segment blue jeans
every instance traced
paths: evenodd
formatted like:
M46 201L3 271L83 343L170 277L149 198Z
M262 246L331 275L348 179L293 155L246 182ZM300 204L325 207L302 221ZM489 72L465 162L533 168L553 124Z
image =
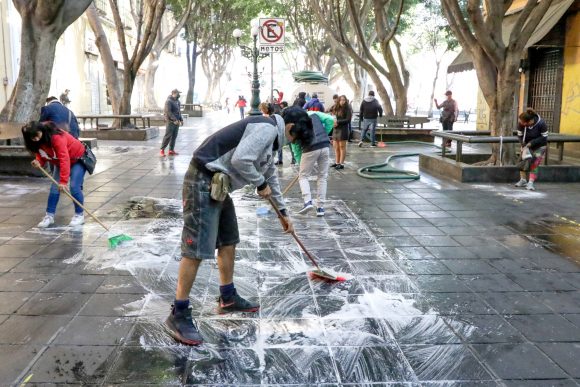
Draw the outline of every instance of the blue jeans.
M370 140L371 144L375 144L376 140L375 139L376 127L377 123L377 119L370 119L364 118L362 124L361 141L364 141L366 135L370 128Z
M77 161L76 163L71 165L70 178L70 191L73 197L82 204L84 203L83 188L84 177L86 170L83 164ZM52 184L49 193L46 213L55 214L60 195L58 188L55 184ZM53 176L55 180L60 181L60 166L53 166ZM75 203L75 214L83 214L83 209Z

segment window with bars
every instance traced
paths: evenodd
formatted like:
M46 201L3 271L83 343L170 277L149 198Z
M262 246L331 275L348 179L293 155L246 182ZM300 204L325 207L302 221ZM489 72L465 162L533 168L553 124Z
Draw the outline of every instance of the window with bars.
M530 51L531 57L531 61L528 100L528 106L534 109L545 121L548 127L549 131L558 133L559 129L563 67L563 50L560 48L543 48Z

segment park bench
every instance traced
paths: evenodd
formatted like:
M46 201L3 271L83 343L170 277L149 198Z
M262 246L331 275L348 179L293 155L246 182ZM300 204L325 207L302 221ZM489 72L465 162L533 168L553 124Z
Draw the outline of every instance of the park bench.
M116 115L114 114L111 115L78 115L76 119L82 120L82 125L83 129L87 129L96 130L103 129L103 125L99 125L99 120L112 120L129 118L137 129L137 121L141 119L142 128L151 128L151 119L153 115L147 114ZM87 128L86 122L88 119L91 125Z
M394 117L390 116L377 117L377 127L381 127L410 128L415 128L419 124L422 129L424 123L428 123L429 121L428 117L416 116Z
M499 144L500 142L507 143L519 143L519 138L516 136L507 136L503 137L495 136L458 134L458 132L446 131L432 132L432 136L442 138L444 142L446 140L456 141L456 151L455 160L458 162L462 162L463 152L463 143L476 144ZM549 133L548 138L548 144L555 143L558 150L559 150L558 161L562 161L564 154L564 144L567 142L580 142L580 136ZM544 162L547 166L549 162L548 160L549 145L546 149L546 153ZM441 156L445 158L446 148L442 146L442 152Z
M188 114L188 116L195 117L202 117L203 115L203 109L201 104L193 104L183 103L185 104L181 104L181 111L183 116L183 113ZM186 118L185 116L184 119Z
M376 127L375 133L379 141L383 142L386 138L386 141L415 141L434 142L434 137L430 134L437 129L429 128L400 127Z

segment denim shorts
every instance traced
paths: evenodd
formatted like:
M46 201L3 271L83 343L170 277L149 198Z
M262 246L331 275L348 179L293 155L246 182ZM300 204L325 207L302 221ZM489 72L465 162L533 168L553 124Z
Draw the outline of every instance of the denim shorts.
M223 202L213 200L210 195L211 175L198 169L192 161L185 176L183 187L183 212L184 222L181 247L182 257L197 259L213 259L215 255L215 249L224 246L236 245L240 242L237 219L233 202L229 194Z

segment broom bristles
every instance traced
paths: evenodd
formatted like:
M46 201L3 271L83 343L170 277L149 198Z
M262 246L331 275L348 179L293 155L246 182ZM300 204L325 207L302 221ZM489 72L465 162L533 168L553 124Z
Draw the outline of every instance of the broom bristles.
M109 246L110 248L114 248L116 247L120 244L125 241L133 240L133 238L125 234L118 234L120 235L116 235L109 238Z

